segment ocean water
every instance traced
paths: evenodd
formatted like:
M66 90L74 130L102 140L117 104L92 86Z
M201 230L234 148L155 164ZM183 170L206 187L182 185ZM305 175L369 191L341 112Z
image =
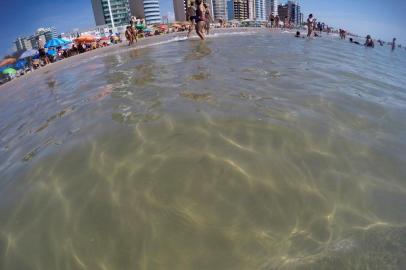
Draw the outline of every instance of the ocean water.
M256 31L251 33L217 34L203 42L178 38L140 49L124 47L72 59L49 69L0 87L0 269L10 270L25 269L110 269L260 269L406 269L406 50L390 51L389 47L367 49L330 37L309 40L293 38L293 34Z

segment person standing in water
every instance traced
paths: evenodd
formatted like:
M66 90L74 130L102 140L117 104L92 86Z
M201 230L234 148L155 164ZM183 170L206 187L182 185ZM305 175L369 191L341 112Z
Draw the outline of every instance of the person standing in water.
M366 40L364 45L365 47L369 47L374 48L374 43L370 35L367 35Z
M194 3L192 2L191 2L189 7L187 8L186 13L186 20L189 21L190 25L189 24L189 29L187 37L189 38L192 31L195 25L195 19L196 11L194 7Z
M134 37L133 33L131 29L132 29L132 26L127 26L125 33L125 36L127 40L130 43L127 45L131 46L134 42Z
M275 18L275 22L276 28L279 28L280 19L279 15L276 15Z
M392 51L394 51L396 46L396 38L393 38L392 45Z
M307 37L310 37L313 31L313 27L314 21L313 14L310 14L307 20L307 22L308 32Z
M205 14L206 16L206 11L202 0L197 0L196 3L197 7L196 7L195 26L196 24L195 28L198 36L203 40L205 39L204 29L205 29L207 18L206 20Z
M204 2L204 7L206 11L205 12L206 24L205 26L206 34L209 35L210 28L210 24L214 21L210 12L210 10L206 4Z
M270 19L271 27L272 28L276 27L275 26L274 24L275 18L275 17L271 12L270 16L269 21Z

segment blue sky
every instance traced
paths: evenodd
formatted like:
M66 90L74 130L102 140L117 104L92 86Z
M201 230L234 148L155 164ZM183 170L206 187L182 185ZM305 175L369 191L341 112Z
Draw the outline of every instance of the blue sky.
M393 37L397 37L399 42L406 45L406 30L401 28L406 26L406 0L298 0L302 7L302 11L306 16L311 12L321 21L327 22L332 26L344 28L362 35L370 34L374 37L388 40ZM23 36L32 34L39 27L55 26L58 32L63 32L70 31L76 28L88 28L94 26L94 22L91 4L91 0L37 0L33 1L23 0L15 0L11 1L3 1L0 12L0 25L2 25L2 38L0 42L0 57L9 52L13 42L17 36ZM173 17L173 7L172 0L160 0L161 11L162 15L167 15L169 11ZM278 2L286 2L281 0Z

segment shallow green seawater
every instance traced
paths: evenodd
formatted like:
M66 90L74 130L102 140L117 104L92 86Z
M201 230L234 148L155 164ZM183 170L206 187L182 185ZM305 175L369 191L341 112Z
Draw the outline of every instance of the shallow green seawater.
M406 59L404 51L390 52L388 48L364 49L330 37L312 40L295 39L289 34L260 33L225 35L219 34L203 43L196 40L182 40L138 50L123 48L55 67L44 75L35 75L0 88L0 269L205 269L406 269L406 81L404 76Z

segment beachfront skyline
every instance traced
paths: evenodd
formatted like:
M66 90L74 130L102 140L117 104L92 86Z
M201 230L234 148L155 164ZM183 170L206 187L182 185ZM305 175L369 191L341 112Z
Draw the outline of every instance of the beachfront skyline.
M309 0L301 0L300 3L305 20L309 13L313 13L319 21L324 21L334 27L341 27L355 33L362 35L370 34L375 38L381 38L389 41L393 37L397 37L398 42L406 46L406 32L402 28L406 21L406 19L403 13L406 8L406 2L397 0L377 1L379 0L365 0L353 1L349 0L331 1ZM3 26L2 35L3 38L0 44L0 56L10 53L13 43L17 37L30 35L34 33L37 28L43 27L54 26L58 33L71 31L75 29L85 29L95 26L93 12L90 0L72 0L67 2L62 0L40 0L33 2L29 2L22 0L16 0L11 2L5 2L0 13L0 22ZM168 16L173 19L173 0L160 0L161 15ZM279 3L283 3L287 1L279 1Z

